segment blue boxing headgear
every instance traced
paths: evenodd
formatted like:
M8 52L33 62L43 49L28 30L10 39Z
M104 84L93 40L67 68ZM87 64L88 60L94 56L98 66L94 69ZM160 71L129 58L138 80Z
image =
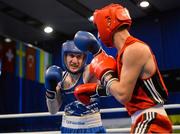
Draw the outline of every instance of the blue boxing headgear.
M62 65L65 70L72 73L76 73L83 72L85 66L87 61L87 53L83 52L82 51L78 49L74 43L74 41L70 41L68 40L62 44L62 51L61 55L62 61ZM84 60L80 69L76 72L71 72L67 66L67 64L66 66L65 56L67 53L71 53L84 54Z

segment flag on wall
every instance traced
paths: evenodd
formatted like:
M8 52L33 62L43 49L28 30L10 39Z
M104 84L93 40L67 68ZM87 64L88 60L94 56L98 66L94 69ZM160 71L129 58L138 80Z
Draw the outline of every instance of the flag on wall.
M26 47L25 46L22 42L17 42L16 45L16 76L21 77L19 78L24 78L25 76L25 54L26 56L25 51Z
M52 55L46 52L45 53L45 58L44 63L45 69L44 67L45 71L51 64L52 66Z
M46 68L52 64L52 56L48 53L39 49L39 50L36 51L36 80L40 82L40 83L44 83L45 82L44 80L44 76Z
M36 78L36 66L35 68L36 60L36 49L32 47L27 47L26 50L26 72L25 70L26 74L26 78L30 80L35 80Z
M16 57L15 52L15 46L16 48L15 42L10 42L12 43L4 43L3 46L3 50L2 65L2 69L3 71L13 73L15 69L15 55Z
M2 64L3 52L3 46L1 41L0 44L0 76L2 72Z
M0 59L2 62L3 54L3 46L1 41L0 43Z

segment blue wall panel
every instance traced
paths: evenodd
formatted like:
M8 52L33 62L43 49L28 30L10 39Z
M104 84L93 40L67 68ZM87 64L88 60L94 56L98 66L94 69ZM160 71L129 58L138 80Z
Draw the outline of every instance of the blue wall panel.
M163 54L162 41L161 32L161 28L160 24L159 19L158 19L151 17L153 18L144 19L136 21L138 22L133 23L131 30L130 28L130 33L134 36L138 38L148 44L151 48L157 59L159 68L164 68L164 64L163 66L164 61Z
M160 70L167 71L165 70L180 69L180 61L179 63L180 55L180 10L169 12L169 13L151 17L147 18L139 19L133 22L133 24L130 30L131 34L136 37L147 43L152 49L157 59ZM25 112L29 113L30 112L47 112L47 108L46 104L45 95L44 85L36 82L23 79L21 80L13 75L9 74L2 74L0 77L0 114L18 113ZM26 124L36 122L37 127L41 121L37 122L33 119L26 120L20 119L13 122L18 123L9 127L5 124L6 120L1 120L0 127L4 133L3 128L11 129L22 129L23 124ZM109 98L101 98L101 108L110 107L119 107L123 106L110 96ZM169 99L168 103L179 103L179 96L180 96L179 92L172 92L174 93L170 93ZM53 55L53 63L62 67L60 49L59 51ZM107 48L103 46L107 53L116 56L117 52L115 48L111 49ZM89 55L88 60L88 64L92 58L92 55ZM27 124L27 128L33 126ZM50 121L52 119L47 119L53 124L53 121ZM177 91L178 91L180 87L177 87ZM55 124L59 126L61 124ZM22 87L22 90L19 88Z

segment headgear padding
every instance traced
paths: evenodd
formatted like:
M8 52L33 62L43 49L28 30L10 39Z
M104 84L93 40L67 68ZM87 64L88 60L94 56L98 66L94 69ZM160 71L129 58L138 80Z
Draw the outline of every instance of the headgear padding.
M112 40L113 32L118 28L124 25L128 25L126 26L130 27L132 22L128 10L119 4L111 4L101 9L95 11L93 15L94 19L93 20L94 24L96 24L99 34L100 38L105 45L109 47L112 47L113 45L113 38Z
M85 58L84 56L84 61L80 69L76 72L75 73L77 73L83 71L84 68L86 64L87 58L87 53L83 52L77 48L75 44L74 45L74 41L70 41L68 40L62 44L62 48L61 55L63 68L67 71L71 72L72 74L73 72L70 71L66 64L65 57L67 53L71 53L84 54Z

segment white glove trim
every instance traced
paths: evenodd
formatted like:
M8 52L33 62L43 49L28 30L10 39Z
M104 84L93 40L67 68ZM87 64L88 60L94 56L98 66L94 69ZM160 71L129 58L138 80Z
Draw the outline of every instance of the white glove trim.
M107 83L106 88L106 93L108 96L111 95L109 89L112 84L113 81L118 81L118 78L114 78L110 79Z

